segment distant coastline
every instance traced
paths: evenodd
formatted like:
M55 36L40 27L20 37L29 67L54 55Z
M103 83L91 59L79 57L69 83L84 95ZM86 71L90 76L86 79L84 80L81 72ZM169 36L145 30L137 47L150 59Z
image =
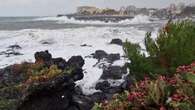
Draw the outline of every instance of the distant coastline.
M108 21L114 22L121 21L119 20L131 19L135 17L137 15L144 15L149 16L153 18L165 19L176 18L187 18L185 17L193 18L195 15L195 6L187 6L184 4L172 4L168 7L159 9L155 8L138 8L132 5L126 7L122 7L118 10L109 8L99 8L91 6L82 6L78 7L76 12L72 14L58 14L57 17L60 17L65 16L69 18L73 18L77 20L96 20L110 22Z
M81 15L73 14L70 14L66 15L63 16L67 16L69 18L73 18L77 20L91 20L96 21L96 20L100 21L111 22L116 22L127 19L131 19L135 17L134 16L124 15ZM60 17L59 14L58 17Z

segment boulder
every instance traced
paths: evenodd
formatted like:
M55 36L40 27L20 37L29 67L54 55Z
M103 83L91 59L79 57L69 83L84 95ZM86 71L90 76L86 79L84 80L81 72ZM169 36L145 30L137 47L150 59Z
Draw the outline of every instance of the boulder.
M47 63L50 63L52 59L52 55L46 50L47 51L36 52L34 55L36 61L34 62L37 63L42 64L46 64L51 65Z
M102 73L101 79L105 79L103 80L108 79L122 79L122 76L127 73L127 71L126 67L115 66L111 66L107 68L106 67L103 71L103 75Z
M110 44L114 44L122 46L123 44L122 40L120 39L112 39L112 42L111 40Z
M80 56L72 56L68 61L68 65L74 67L81 68L84 64L84 59Z
M98 59L99 62L101 59L105 59L108 63L112 63L117 60L120 60L120 54L118 53L114 54L114 53L109 54L107 53L103 50L96 50L95 53L91 54L93 58ZM89 56L89 58L90 58L90 57Z
M133 84L133 80L131 78L130 74L128 75L124 78L124 82L121 84L121 88L124 90L129 90L130 85Z
M95 89L97 90L101 90L102 91L106 90L110 88L110 83L108 81L105 81L97 83Z
M40 84L37 85L37 84L30 87L27 92L26 95L23 96L22 104L18 107L18 110L62 110L67 109L71 100L75 85L73 81L71 81L71 78L67 76L63 76L62 78L61 76L57 78L50 81L52 82L47 82Z
M120 60L120 54L108 54L107 58L106 56L108 62L111 63L112 63L117 60Z
M66 60L65 60L62 58L54 58L52 59L53 63L53 64L57 65L59 69L60 69L64 70L66 68L67 64Z
M79 109L80 110L91 110L92 106L93 108L94 103L91 99L90 97L86 96L82 95L84 96L80 95L73 95L73 102L76 103L76 104Z
M100 60L101 59L106 58L108 54L104 51L102 50L96 50L94 54L92 54L93 56L93 58Z
M75 88L75 81L81 80L84 77L82 67L84 64L84 59L80 56L74 56L67 62L62 58L52 58L52 55L47 51L42 51L40 52L36 52L35 55L36 63L27 63L12 65L0 70L0 109L5 110L84 110L85 107L86 110L90 110L93 104L88 97L83 95L81 89Z
M73 69L71 72L71 75L74 81L77 81L83 79L84 76L83 71L81 68L75 68L77 69Z
M121 92L122 90L121 86L111 86L109 82L108 81L105 81L97 83L95 89L97 90L101 90L104 94L105 92L105 94L108 99L112 97L109 97L113 95L113 94Z
M105 93L101 92L97 92L89 96L91 99L92 100L97 103L99 103L107 99Z

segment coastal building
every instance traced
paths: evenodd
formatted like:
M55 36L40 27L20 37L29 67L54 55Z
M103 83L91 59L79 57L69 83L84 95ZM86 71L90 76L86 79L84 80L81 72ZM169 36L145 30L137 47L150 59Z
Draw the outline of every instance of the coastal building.
M131 16L135 16L136 12L136 7L132 5L128 6L127 6L125 10L126 10L127 15Z
M126 15L127 15L126 10L127 9L123 6L124 7L121 7L119 11L119 15L123 16Z
M188 6L184 8L181 14L183 16L195 16L195 6Z
M177 5L175 4L170 4L170 6L168 8L168 12L172 15L177 15L181 13L185 6L181 3Z
M139 14L145 15L149 15L149 12L147 8L137 8L136 11L136 15L141 15Z
M101 9L101 14L104 15L119 15L119 12L113 9L107 8L102 10Z

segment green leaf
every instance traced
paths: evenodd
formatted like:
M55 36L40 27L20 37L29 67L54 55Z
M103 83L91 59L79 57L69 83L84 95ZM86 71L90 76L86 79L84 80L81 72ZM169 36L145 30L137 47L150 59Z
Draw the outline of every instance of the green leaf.
M185 75L184 73L184 78L189 81L193 83L195 83L195 74L190 73L186 73Z

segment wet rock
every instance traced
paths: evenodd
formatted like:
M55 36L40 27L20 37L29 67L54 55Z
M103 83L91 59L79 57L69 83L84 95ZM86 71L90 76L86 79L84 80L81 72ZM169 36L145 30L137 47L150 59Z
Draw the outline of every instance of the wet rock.
M117 60L120 60L120 54L110 54L106 57L108 62L111 63L112 63Z
M52 55L47 51L42 51L40 52L36 52L35 55L36 63L27 63L12 65L0 70L0 102L4 101L10 103L10 105L4 105L0 108L11 110L88 110L92 107L93 103L87 96L82 95L81 89L75 89L75 82L83 78L83 72L82 67L84 64L84 59L80 56L72 57L67 64L65 59L59 58L52 58ZM45 64L50 63L46 66L39 65L39 61ZM31 76L31 73L35 75Z
M92 100L97 103L103 102L102 101L107 99L105 93L101 92L97 92L89 96L91 99Z
M11 46L7 47L8 49L4 51L0 52L0 55L5 55L7 57L15 56L22 55L24 55L18 51L23 48L18 45L9 45Z
M51 62L52 58L52 55L46 50L47 51L36 52L34 56L36 61L34 62L37 63L46 63L44 64ZM49 65L49 64L48 63L48 65Z
M48 45L53 44L50 42L45 41L41 42L41 44Z
M22 49L22 47L16 44L15 45L11 45L7 48L12 49Z
M93 58L95 58L99 60L107 57L108 54L104 51L102 50L98 50L94 52L96 53L92 54L93 56Z
M121 87L122 86L117 86L109 88L106 92L109 94L113 95L117 93L119 93L123 91ZM108 98L109 98L109 97L108 96Z
M68 60L68 64L69 66L78 67L79 68L80 67L81 68L84 64L84 59L80 56L73 56Z
M75 94L79 95L83 95L82 88L79 86L77 86L73 89L75 89Z
M108 81L105 81L97 83L95 89L97 90L101 90L102 91L106 90L110 88L110 83Z
M123 75L127 73L127 69L125 67L115 66L111 66L103 70L103 75L102 73L101 79L121 79Z
M6 57L14 56L23 55L22 53L14 51L15 50L8 50L5 52L2 53L6 55Z
M124 82L121 84L121 88L124 90L129 90L130 85L133 84L133 80L131 79L130 75L128 75L124 78Z
M74 89L75 84L74 83L70 76L66 75L61 75L63 76L59 76L54 79L47 81L49 82L38 83L34 85L29 86L28 90L24 93L23 92L21 105L19 105L18 110L64 110L68 108L70 103L72 100L72 96Z
M110 44L114 44L122 46L123 44L122 40L120 39L112 39L112 42L111 40Z
M62 58L54 58L52 59L53 63L53 64L57 65L59 69L60 69L64 70L66 68L67 64L66 60L65 60Z
M52 39L46 39L48 40L44 40L40 41L41 44L46 45L51 45L55 43L56 42Z
M83 47L92 47L92 45L82 44L82 45L79 46Z
M97 83L95 89L97 90L101 90L104 94L105 92L105 94L107 98L112 98L110 96L114 95L113 94L121 92L122 90L121 86L111 86L109 82L108 81L105 81Z
M96 51L94 52L96 53L91 54L93 58L97 59L98 61L92 66L97 67L103 69L111 65L112 65L113 62L119 60L120 60L120 54L118 53L114 53L108 54L104 51L102 50L98 50ZM91 58L91 56L87 56L86 58Z
M73 98L73 102L75 102L79 109L80 110L91 110L91 108L92 108L94 104L90 97L86 96L78 95L74 95Z
M73 69L71 72L71 75L74 81L80 80L83 79L84 76L83 71L81 68L75 68L77 69Z

